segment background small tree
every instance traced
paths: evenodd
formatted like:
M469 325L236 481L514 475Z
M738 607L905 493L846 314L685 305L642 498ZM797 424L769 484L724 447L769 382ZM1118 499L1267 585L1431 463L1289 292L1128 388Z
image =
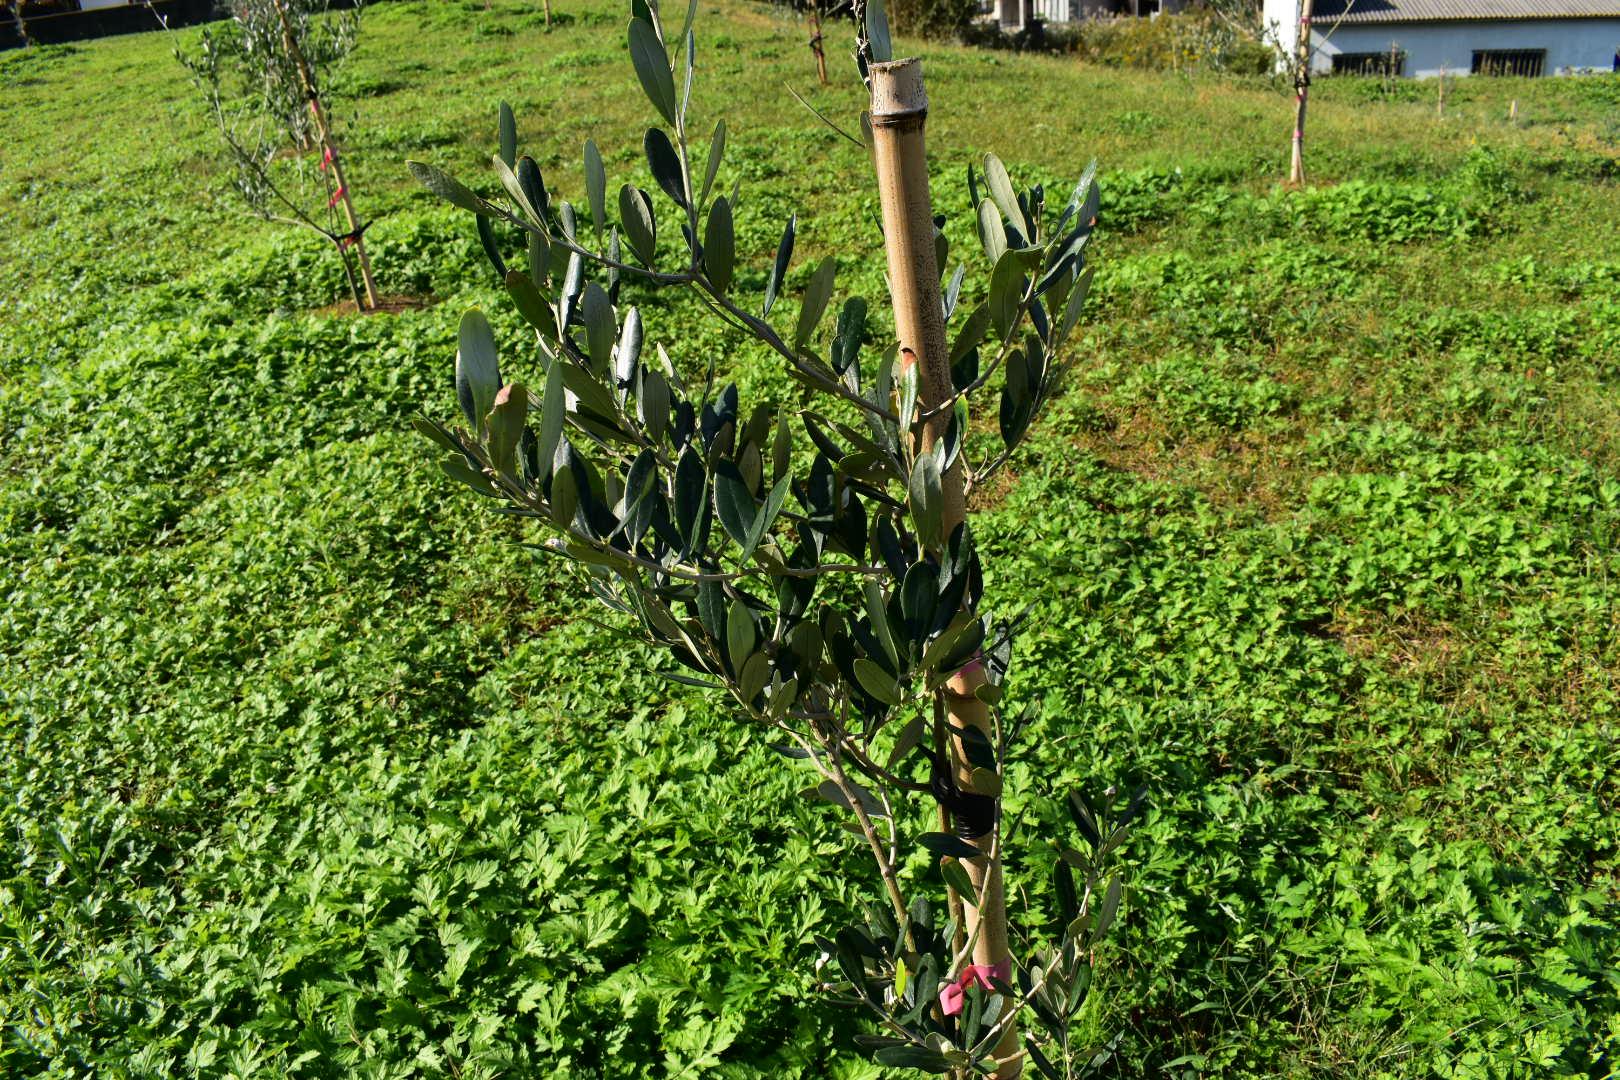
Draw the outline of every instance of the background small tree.
M1314 0L1296 0L1295 20L1291 31L1273 21L1262 29L1262 39L1277 51L1278 71L1286 77L1294 93L1294 120L1290 141L1289 184L1302 185L1305 179L1305 158L1304 145L1309 93L1316 58L1353 6L1347 4L1320 35L1320 41L1313 41L1314 23Z
M777 0L777 6L805 20L810 30L809 47L815 59L819 83L824 86L830 85L825 49L824 29L827 23L851 13L852 9L849 0Z
M865 299L845 298L829 328L838 262L829 255L811 272L792 321L773 320L795 255L796 217L788 217L761 296L741 295L733 217L741 187L721 182L727 130L717 123L701 161L691 153L687 113L695 66L694 3L678 36L667 38L656 3L636 0L627 38L635 73L663 123L647 129L642 146L659 195L625 182L611 200L601 156L590 143L583 168L588 211L551 196L533 157L519 155L516 117L502 104L494 166L505 195L489 199L429 164L409 166L427 188L482 220L503 219L525 233L527 269L508 269L488 227L480 229L518 313L533 330L538 367L533 386L504 377L490 320L476 309L462 317L454 373L463 424L418 419L448 475L551 534L540 549L577 563L588 590L686 671L670 677L728 695L747 722L774 730L782 753L810 772L808 792L845 812L876 867L880 893L853 924L817 933L827 990L872 1012L880 1031L857 1037L882 1064L957 1075L1017 1076L1029 1060L1048 1078L1080 1075L1108 1054L1071 1042L1071 1024L1090 987L1092 952L1118 911L1121 881L1106 870L1136 803L1117 824L1100 821L1077 795L1068 803L1082 843L1062 846L1052 883L1057 920L1041 928L1009 921L1003 877L1002 782L1019 729L1034 710L1003 711L1003 690L1021 617L985 611L982 559L968 519L972 500L1017 451L1071 363L1067 350L1092 278L1084 257L1099 199L1090 168L1058 207L1039 185L1020 191L994 155L967 176L988 275L970 287L960 265L942 287L950 248L931 210L923 132L927 103L918 61L891 62L888 26L874 3L856 51L872 97L862 127L877 177L897 338L865 357L872 336ZM716 386L714 369L685 371L663 346L649 351L636 286L688 289L723 323L770 349L804 390L805 408L764 400L745 407L736 385ZM904 855L926 850L938 878L907 875ZM974 405L995 401L993 431L974 429Z
M342 150L332 122L328 95L335 75L358 42L362 4L330 11L330 0L231 0L232 21L203 28L196 51L176 50L176 56L191 73L194 85L203 93L226 149L235 185L251 211L265 218L305 227L331 242L341 262L357 309L376 309L379 297L364 240L365 228L357 213Z

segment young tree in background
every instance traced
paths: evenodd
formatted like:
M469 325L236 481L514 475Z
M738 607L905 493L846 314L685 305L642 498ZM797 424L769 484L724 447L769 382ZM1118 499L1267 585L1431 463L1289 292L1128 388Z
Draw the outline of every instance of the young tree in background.
M1292 69L1293 83L1295 94L1295 119L1291 143L1290 183L1297 185L1304 184L1304 131L1306 121L1312 59L1311 36L1311 20L1315 0L1299 0L1299 10L1297 40Z
M1277 51L1277 72L1287 77L1294 93L1294 119L1291 136L1289 183L1298 186L1305 181L1304 144L1309 92L1315 59L1355 4L1347 2L1322 32L1316 32L1315 0L1294 0L1293 5L1283 4L1284 10L1292 9L1286 21L1278 17L1277 8L1271 8L1273 15L1260 30L1261 39ZM1246 6L1235 10L1247 11Z
M810 31L808 45L815 59L819 83L823 86L830 85L824 42L825 24L838 18L850 15L852 11L850 0L773 0L774 4L796 18L802 17L808 24Z
M375 309L380 301L348 175L327 99L334 75L357 45L362 4L332 12L329 0L231 0L232 21L203 29L196 52L175 51L205 97L228 154L236 186L252 211L265 218L309 228L332 244L342 262L357 309Z

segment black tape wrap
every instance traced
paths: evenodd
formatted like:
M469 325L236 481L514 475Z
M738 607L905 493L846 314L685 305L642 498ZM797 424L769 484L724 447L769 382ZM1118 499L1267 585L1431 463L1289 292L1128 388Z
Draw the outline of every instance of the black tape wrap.
M962 790L953 777L951 768L942 756L935 756L931 762L930 788L937 802L951 813L956 835L963 840L972 840L987 835L995 825L996 801L993 797Z

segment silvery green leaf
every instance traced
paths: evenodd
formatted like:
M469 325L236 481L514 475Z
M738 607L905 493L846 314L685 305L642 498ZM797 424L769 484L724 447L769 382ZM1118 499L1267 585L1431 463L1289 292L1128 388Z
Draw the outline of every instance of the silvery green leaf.
M1110 878L1104 897L1097 911L1096 923L1090 938L1092 945L1103 939L1113 922L1121 900L1122 888L1120 877L1116 874Z
M1084 302L1088 294L1093 274L1093 267L1087 266L1081 273L1071 290L1056 340L1058 346L1065 342L1079 320Z
M992 265L997 264L1007 248L1006 233L1000 212L991 200L985 199L979 203L977 214L977 226L982 245Z
M919 844L936 856L960 859L973 859L982 856L982 852L965 841L951 834L934 832L921 834L917 838Z
M515 474L515 453L527 419L528 392L520 383L503 385L498 391L486 420L488 435L487 445L490 463L499 474Z
M723 466L714 472L715 509L728 535L746 551L751 549L751 538L759 512L756 502L734 466L728 468Z
M407 161L407 166L417 181L434 194L460 208L477 213L484 213L488 207L469 189L439 168L419 162Z
M774 264L766 285L762 317L768 317L771 309L775 302L789 265L794 247L796 223L796 212L790 216L778 246Z
M465 451L457 439L441 424L424 415L417 415L412 418L412 425L417 431L437 444L446 451L462 455Z
M976 892L969 877L959 860L952 858L943 860L939 863L941 875L947 885L957 892L959 896L976 896Z
M655 444L661 440L667 428L671 406L671 394L667 381L658 370L643 370L641 390L637 397L639 414L647 435Z
M492 164L507 193L522 216L532 224L539 225L540 219L535 207L531 205L527 194L517 176L500 156L496 155L491 158Z
M911 472L908 485L908 505L919 540L927 550L938 551L942 543L941 531L943 506L942 482L939 453L932 451L918 455ZM936 443L936 452L940 447Z
M643 341L642 323L638 308L631 306L626 310L617 348L614 353L613 370L616 387L622 394L634 385Z
M678 40L686 40L692 32L698 9L698 0L689 0L682 27Z
M517 134L514 114L510 106L504 101L499 104L498 118L499 140L499 158L509 169L514 167L517 159Z
M509 271L505 278L505 285L519 312L530 325L543 337L554 341L558 335L555 314L530 277L518 271Z
M898 389L898 419L900 431L903 435L909 431L914 421L918 389L919 371L920 366L911 350L907 349L903 351L902 369Z
M890 62L893 58L893 53L887 16L883 0L868 0L866 7L866 32L870 50L870 59L876 63Z
M646 193L627 183L621 187L619 195L619 210L625 233L632 251L649 270L654 268L656 253L656 222L650 200Z
M1026 219L1005 166L995 154L986 154L984 160L984 175L991 197L1006 220L1026 234L1030 232Z
M531 157L526 155L517 162L516 172L517 178L529 205L543 217L549 211L549 196L545 188L542 175L537 165Z
M786 476L791 466L792 438L792 428L788 420L788 412L784 410L778 414L775 429L772 452L772 473L773 481L780 480Z
M731 210L728 200L723 196L716 199L709 213L704 239L704 267L710 281L720 293L726 292L731 284L735 252L735 243Z
M860 805L872 817L886 817L882 802L871 792L863 786L853 781L846 780L846 784ZM825 780L815 790L817 796L834 805L847 809L853 809L848 799L833 781ZM870 951L872 947L869 941L862 947Z
M593 371L600 375L608 372L616 331L615 319L611 302L606 293L594 280L584 286L581 304L581 312L585 326L587 342L587 350Z
M895 679L879 665L867 658L863 657L855 659L853 667L855 676L861 688L871 697L889 706L898 706L902 700L900 689Z
M699 536L703 510L706 505L708 477L700 455L691 444L682 451L677 463L674 488L674 507L676 528L683 541L683 557L695 550Z
M605 168L598 147L593 140L588 139L585 144L584 157L584 168L586 187L594 228L600 241L606 222L605 194L606 188Z
M553 360L546 374L545 392L541 402L541 421L538 435L537 458L542 470L549 473L555 459L566 417L566 392L562 378L565 361L560 358Z
M479 493L491 497L500 497L500 493L484 474L472 468L462 454L452 454L440 459L441 469L450 477L467 485Z
M764 653L755 653L747 659L738 675L739 699L747 704L753 702L764 688L770 674L769 661Z
M677 120L675 90L668 57L657 33L649 23L636 17L629 24L628 40L633 66L646 95L667 123L674 126Z
M527 234L530 278L537 287L543 285L547 279L549 272L550 243L543 233L531 231Z
M558 314L559 329L566 334L569 324L573 321L575 309L583 282L583 260L577 252L571 252L564 276L562 289L559 297Z
M682 168L679 156L666 134L660 128L649 128L644 138L644 152L647 158L650 171L658 185L676 204L684 209L687 205Z
M776 520L790 488L790 478L784 477L777 481L767 495L763 508L756 518L750 531L743 555L744 559L753 553Z
M813 335L831 299L837 267L836 258L830 255L823 259L807 285L800 311L794 338L794 349L803 348Z
M1002 252L993 270L987 303L990 309L992 320L999 334L1005 339L1013 330L1023 298L1024 270L1023 261L1018 252L1010 249Z
M684 45L684 73L683 88L680 106L680 113L682 124L684 124L690 101L694 78L695 60L695 40L690 30L683 35Z
M953 315L959 300L960 292L965 276L965 264L958 264L949 282L942 298L944 318L948 321Z
M732 601L727 614L726 629L726 641L727 657L731 661L734 671L738 670L752 653L758 641L757 628L752 614L741 599Z
M724 154L726 139L726 126L723 119L717 122L712 137L706 167L705 178L699 203L706 204Z
M919 744L925 731L925 716L920 713L905 724L897 736L895 744L887 759L887 768L892 769L909 755Z
M492 329L483 312L470 308L461 319L458 335L458 349L456 361L456 387L459 402L471 425L478 427L493 405L495 396L501 385L496 346Z
M1033 390L1030 386L1028 364L1023 352L1015 349L1009 355L1005 365L1006 379L1001 398L999 417L1000 431L1005 445L1010 451L1018 444L1032 416L1035 402Z
M898 667L899 656L888 621L880 587L876 581L868 578L863 587L868 617L871 623L874 635L882 646L891 665Z
M990 324L991 314L988 304L980 304L973 309L958 331L951 348L949 360L953 366L982 342Z
M485 254L498 276L503 279L508 271L500 252L491 222L487 215L480 213L475 218L478 235Z
M553 524L560 528L567 529L572 527L578 512L579 500L576 480L572 469L564 465L554 469L549 495L550 511Z

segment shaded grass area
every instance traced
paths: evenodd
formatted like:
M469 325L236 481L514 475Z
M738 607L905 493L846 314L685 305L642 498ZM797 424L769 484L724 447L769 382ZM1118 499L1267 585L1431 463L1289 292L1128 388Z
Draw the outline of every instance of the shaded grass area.
M593 2L547 35L538 2L414 3L375 8L354 67L350 157L384 290L436 298L424 309L364 320L320 314L344 289L318 246L235 216L168 44L157 34L0 57L17 129L0 169L0 514L4 861L0 865L0 1063L11 1076L868 1076L847 1016L815 1000L811 929L870 889L863 862L758 737L597 624L564 569L523 553L523 534L444 484L406 425L418 408L447 414L455 322L467 304L485 305L515 354L522 337L467 226L408 185L406 155L481 176L502 97L554 188L579 201L582 141L601 144L610 179L649 186L637 149L647 115L621 50L622 12ZM1608 1076L1619 1052L1615 576L1620 538L1620 270L1616 80L1456 81L1442 122L1418 89L1325 79L1313 97L1310 191L1280 192L1288 104L1268 85L1146 75L929 46L930 144L955 260L974 248L963 170L986 149L1056 187L1096 154L1104 163L1097 285L1076 373L1037 442L981 507L992 603L1037 606L1009 690L1040 710L1010 775L1016 910L1041 920L1061 794L1150 786L1150 812L1129 853L1131 891L1086 1021L1099 1042L1120 1038L1105 1075ZM724 114L732 133L722 184L741 179L738 289L759 290L783 219L799 210L801 246L788 295L822 254L839 255L841 288L881 297L882 271L866 162L791 102L784 80L842 118L859 108L854 89L818 90L798 30L759 9L703 8L699 124ZM652 336L693 369L713 359L749 393L787 399L776 366L679 303L639 294Z

